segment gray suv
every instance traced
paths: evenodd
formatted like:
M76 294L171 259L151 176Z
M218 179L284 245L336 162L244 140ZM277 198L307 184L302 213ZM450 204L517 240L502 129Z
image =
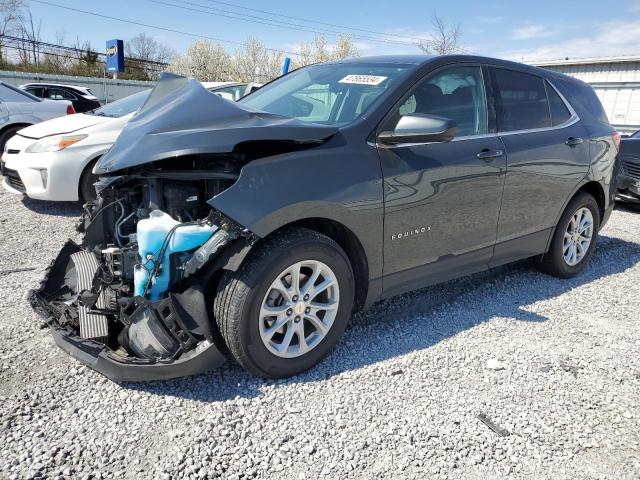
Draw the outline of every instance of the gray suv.
M53 263L40 289L32 294L32 304L47 318L57 344L75 357L115 380L151 380L198 373L217 366L228 356L256 375L279 378L302 372L319 362L339 340L353 312L387 297L526 258L534 258L542 271L567 279L584 269L614 205L619 139L591 88L576 79L530 66L477 56L391 56L363 58L304 67L274 81L234 104L208 93L198 82L166 74L139 112L132 118L110 151L96 164L98 200L86 208L83 245L68 243Z

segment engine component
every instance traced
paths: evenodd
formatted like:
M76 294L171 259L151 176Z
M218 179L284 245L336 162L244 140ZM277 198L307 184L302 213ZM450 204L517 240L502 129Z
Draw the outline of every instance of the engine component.
M176 355L180 348L180 344L159 319L154 309L146 305L138 307L134 312L131 318L131 324L128 331L129 346L136 355L141 358L150 358L155 359L170 358Z
M103 343L107 341L109 333L108 326L108 320L105 315L91 312L92 308L82 305L78 305L78 312L81 339L94 339ZM75 267L75 271L77 276L77 290L79 294L92 289L93 280L99 268L99 263L96 257L93 253L83 250L71 255L71 259ZM103 292L101 292L95 302L95 306L99 309L104 309L107 303Z
M157 359L176 358L180 353L189 351L195 348L203 337L208 341L212 341L212 334L203 293L201 286L195 286L180 294L171 294L166 298L156 302L152 302L140 297L136 297L125 307L125 311L133 309L132 313L123 315L123 321L128 331L128 347L138 358Z
M206 202L201 197L199 186L193 182L165 182L162 191L165 209L170 216L182 222L187 221L192 221L198 219L198 211L201 204Z
M230 241L238 237L223 228L213 234L201 247L197 249L189 260L185 262L182 268L183 272L183 279L193 274L208 262L211 257Z
M179 223L169 215L159 210L153 210L149 218L138 221L137 230L138 252L141 259L134 272L134 288L135 294L144 298L147 294L151 300L157 300L169 287L171 279L170 258L172 253L186 252L200 246L208 240L219 227L204 223Z

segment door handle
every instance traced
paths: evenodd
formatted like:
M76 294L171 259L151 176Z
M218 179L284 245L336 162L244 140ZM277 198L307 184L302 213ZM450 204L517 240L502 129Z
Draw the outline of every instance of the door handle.
M501 157L505 154L502 150L497 150L483 149L475 156L479 159L490 161L496 158Z
M571 137L569 137L565 142L566 145L570 147L574 147L578 145L583 143L585 141L581 138Z

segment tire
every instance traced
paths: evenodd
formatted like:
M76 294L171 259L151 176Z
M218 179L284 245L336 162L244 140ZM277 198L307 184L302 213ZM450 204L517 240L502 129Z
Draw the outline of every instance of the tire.
M354 276L348 257L338 244L328 237L314 231L300 228L284 231L267 240L255 249L236 272L225 272L220 280L214 302L214 314L219 336L232 358L250 373L267 378L279 378L291 376L309 369L318 363L335 345L344 331L351 315L354 301ZM273 285L287 285L280 280L289 268L300 271L299 289L302 295L297 302L287 301L283 289L274 289ZM288 321L270 337L272 341L262 339L277 320L263 317L264 308L270 302L276 303L275 296L281 304L278 308L284 312L279 318ZM316 270L322 272L312 287L316 289L333 278L337 287L332 287L305 302L302 294L308 285L302 281L311 277ZM311 322L307 315L314 299L326 305L331 305L330 296L338 297L337 310L317 311L316 321L322 316L324 334L315 322ZM276 337L281 339L280 348L284 345L290 329L302 328L303 343L297 333L289 336L289 348L283 353L275 353L277 346ZM294 292L289 292L288 296L291 301ZM287 359L282 355L293 355Z
M1 134L0 135L0 156L3 152L4 154L4 149L6 144L9 139L17 133L21 129L26 127L26 125L22 125L22 126L15 127L11 127L6 130Z
M584 192L579 192L569 203L560 219L553 236L549 250L543 257L539 264L539 269L544 272L560 278L570 278L576 276L585 268L595 249L600 223L600 216L598 204L593 196ZM591 214L592 222L590 242L580 258L579 254L574 258L575 264L565 259L565 253L572 251L565 248L565 234L569 231L570 223L575 215L585 209Z
M93 184L98 180L99 176L92 173L93 168L97 161L97 159L90 162L85 168L82 173L79 183L79 195L80 199L83 203L87 203L96 199L97 195L95 188Z

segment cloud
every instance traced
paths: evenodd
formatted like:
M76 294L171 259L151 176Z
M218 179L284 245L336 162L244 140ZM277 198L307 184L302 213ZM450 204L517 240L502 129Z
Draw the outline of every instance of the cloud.
M640 21L632 21L628 22L620 21L603 23L592 29L588 36L577 37L563 41L544 44L534 48L505 51L497 54L501 57L521 61L548 60L566 58L579 58L636 54L640 53L637 46L640 42Z
M517 40L524 40L538 38L543 38L555 35L555 32L548 30L545 26L541 25L535 25L531 24L533 25L528 25L514 29L511 33L511 38Z

